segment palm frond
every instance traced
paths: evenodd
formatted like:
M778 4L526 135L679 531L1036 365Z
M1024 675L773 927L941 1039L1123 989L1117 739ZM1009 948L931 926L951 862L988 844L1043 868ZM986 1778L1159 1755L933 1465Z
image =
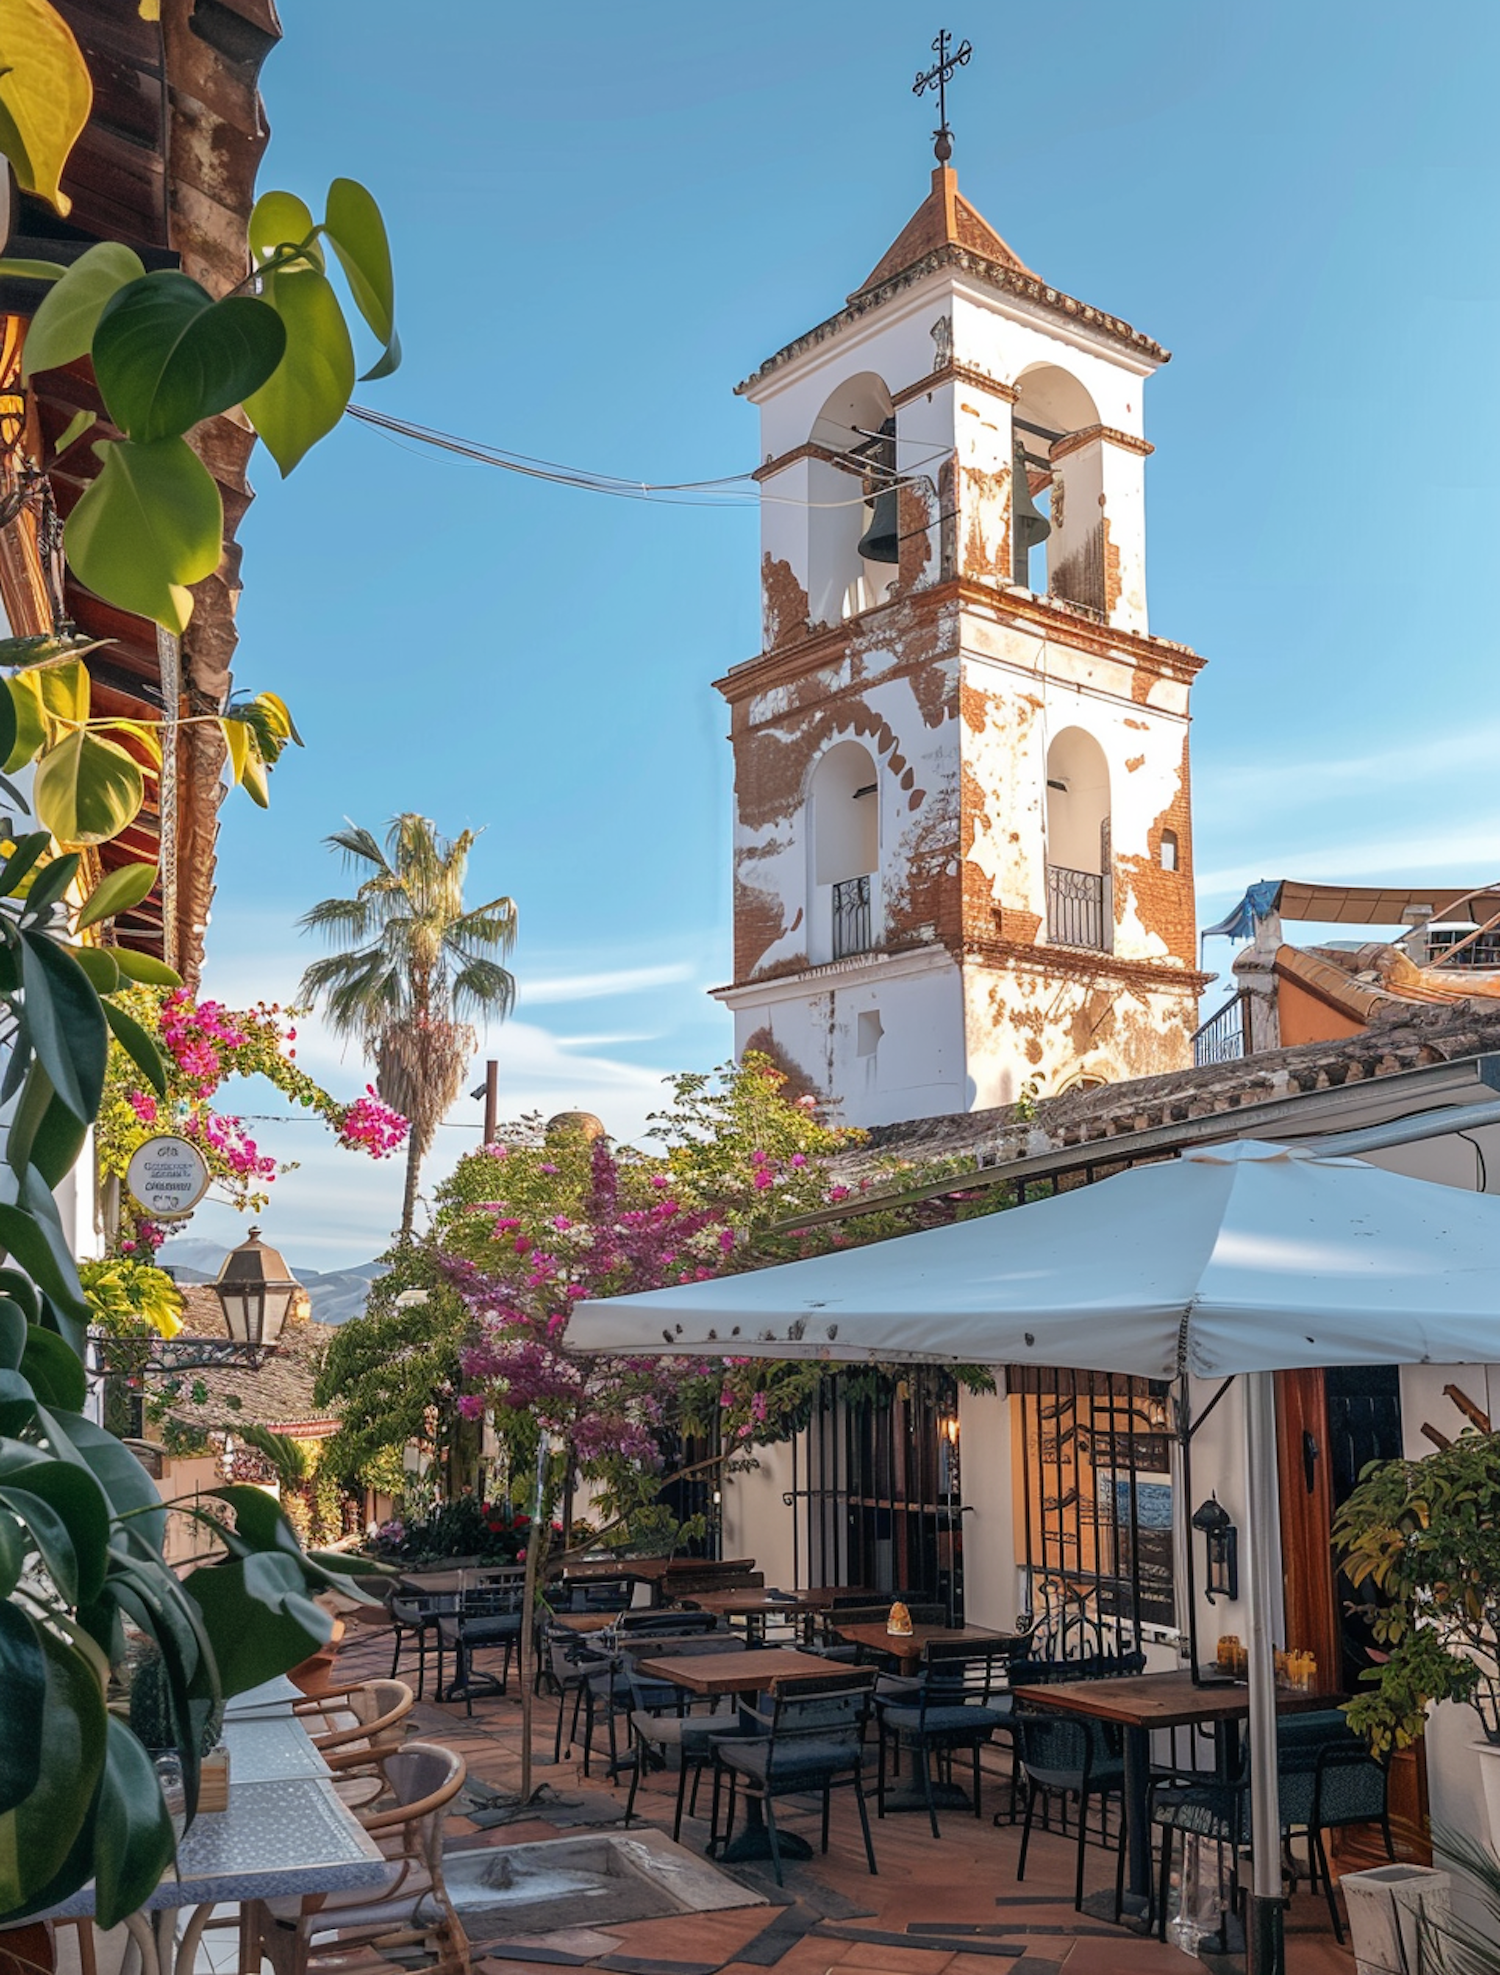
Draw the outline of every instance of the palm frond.
M1500 1861L1492 1851L1463 1834L1434 1830L1434 1850L1442 1861L1456 1865L1476 1883L1480 1901L1486 1911L1484 1921L1478 1925L1457 1914L1437 1915L1424 1908L1421 1920L1422 1965L1441 1971L1441 1975L1500 1975Z
M361 896L351 899L325 899L306 912L297 922L301 930L331 933L344 933L356 939L368 938L370 930L370 911L368 903Z
M512 1011L516 995L516 980L507 969L488 959L476 958L467 962L454 977L451 986L451 999L455 1012L461 1016L481 1015L504 1020Z
M347 829L333 833L325 841L328 847L342 851L347 863L369 863L379 869L388 868L385 855L375 837L362 827L350 823Z

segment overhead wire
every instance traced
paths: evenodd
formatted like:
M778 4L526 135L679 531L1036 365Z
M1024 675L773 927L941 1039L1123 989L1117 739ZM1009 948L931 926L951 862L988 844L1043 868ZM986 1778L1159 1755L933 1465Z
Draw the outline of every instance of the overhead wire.
M404 439L461 458L526 477L616 498L643 500L659 505L710 507L755 506L765 502L814 509L835 509L869 504L865 493L840 501L809 501L765 491L748 472L695 481L654 483L579 469L425 426L358 405L349 406L350 415L398 443ZM832 463L844 470L873 476L889 473L887 489L932 484L919 469L947 456L946 449L938 448L912 462L907 471L890 470L850 453L836 454Z

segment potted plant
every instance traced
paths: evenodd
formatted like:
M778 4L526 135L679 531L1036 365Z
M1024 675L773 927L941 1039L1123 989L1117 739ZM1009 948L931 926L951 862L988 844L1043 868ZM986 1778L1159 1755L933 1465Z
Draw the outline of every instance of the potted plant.
M1334 1541L1350 1583L1372 1600L1362 1609L1384 1659L1361 1676L1369 1689L1347 1705L1348 1718L1377 1754L1406 1746L1423 1734L1430 1704L1447 1699L1473 1706L1485 1731L1479 1749L1492 1842L1500 1848L1500 1434L1467 1430L1450 1444L1420 1459L1377 1464L1367 1470L1334 1521Z

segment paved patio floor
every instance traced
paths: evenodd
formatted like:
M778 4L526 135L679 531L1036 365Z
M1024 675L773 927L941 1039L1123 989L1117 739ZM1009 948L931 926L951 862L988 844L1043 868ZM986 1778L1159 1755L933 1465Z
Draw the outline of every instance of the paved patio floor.
M785 1891L776 1888L768 1866L738 1866L735 1877L776 1904L592 1928L583 1914L578 1928L494 1945L475 1940L475 1964L486 1975L523 1975L525 1971L586 1966L619 1975L750 1975L773 1968L787 1975L1058 1975L1185 1975L1191 1960L1173 1948L1072 1911L1074 1841L1055 1832L1034 1833L1025 1883L1015 1881L1020 1828L992 1824L992 1812L1007 1803L1006 1754L987 1751L984 1816L948 1811L937 1842L921 1815L871 1816L879 1873L867 1873L851 1793L835 1791L829 1855L785 1867ZM557 1703L547 1694L536 1705L534 1784L546 1792L532 1814L487 1830L465 1815L450 1820L448 1850L540 1840L622 1820L629 1777L612 1787L598 1772L585 1782L578 1753L555 1768L550 1761ZM461 1704L417 1703L411 1733L462 1751L469 1766L471 1810L486 1794L515 1796L520 1782L520 1711L514 1674L507 1698L476 1699L471 1720ZM1352 1975L1353 1955L1334 1944L1323 1899L1297 1894L1288 1915L1288 1975ZM390 1673L390 1632L354 1623L336 1664L339 1679ZM657 1774L641 1790L636 1817L670 1833L676 1777ZM1114 1854L1092 1845L1088 1855L1088 1889L1113 1891ZM818 1843L817 1815L789 1803L777 1821ZM684 1821L682 1843L701 1855L708 1837L705 1786L702 1819ZM1204 1957L1206 1971L1240 1969L1240 1958ZM415 1677L415 1653L403 1658L403 1676Z

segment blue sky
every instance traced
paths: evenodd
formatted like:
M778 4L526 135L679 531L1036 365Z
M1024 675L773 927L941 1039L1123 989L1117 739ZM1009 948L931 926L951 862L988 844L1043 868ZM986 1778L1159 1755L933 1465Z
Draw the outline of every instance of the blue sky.
M908 87L943 21L976 44L951 98L962 189L1029 262L1060 287L1130 319L1176 352L1147 391L1152 626L1211 660L1195 691L1194 782L1200 923L1211 922L1251 878L1492 878L1500 862L1494 619L1498 154L1492 99L1500 14L1487 4L1231 7L1214 0L942 14L898 0L737 8L583 0L564 11L473 0L282 0L286 38L263 73L274 136L262 180L318 199L334 174L361 177L381 200L394 238L404 369L361 394L379 409L553 460L657 482L732 473L755 459L755 416L730 390L763 356L837 307L925 196L931 116ZM584 1105L634 1133L668 1069L706 1066L728 1053L729 1025L703 990L727 978L730 763L714 678L758 644L756 515L612 501L438 458L347 423L284 484L262 453L245 544L239 683L285 694L309 744L277 773L268 816L233 796L225 806L208 986L228 998L287 997L311 950L293 922L342 878L319 841L347 815L376 828L399 807L486 830L472 862L475 895L509 890L520 904L520 1013L496 1040L507 1110ZM395 1217L400 1175L341 1155L303 1123L266 1124L265 1144L304 1167L280 1183L266 1226L308 1267L368 1258ZM351 1094L367 1073L308 1031L304 1061ZM480 1107L464 1102L441 1137L434 1170L475 1138ZM192 1233L238 1239L233 1216L208 1207Z

